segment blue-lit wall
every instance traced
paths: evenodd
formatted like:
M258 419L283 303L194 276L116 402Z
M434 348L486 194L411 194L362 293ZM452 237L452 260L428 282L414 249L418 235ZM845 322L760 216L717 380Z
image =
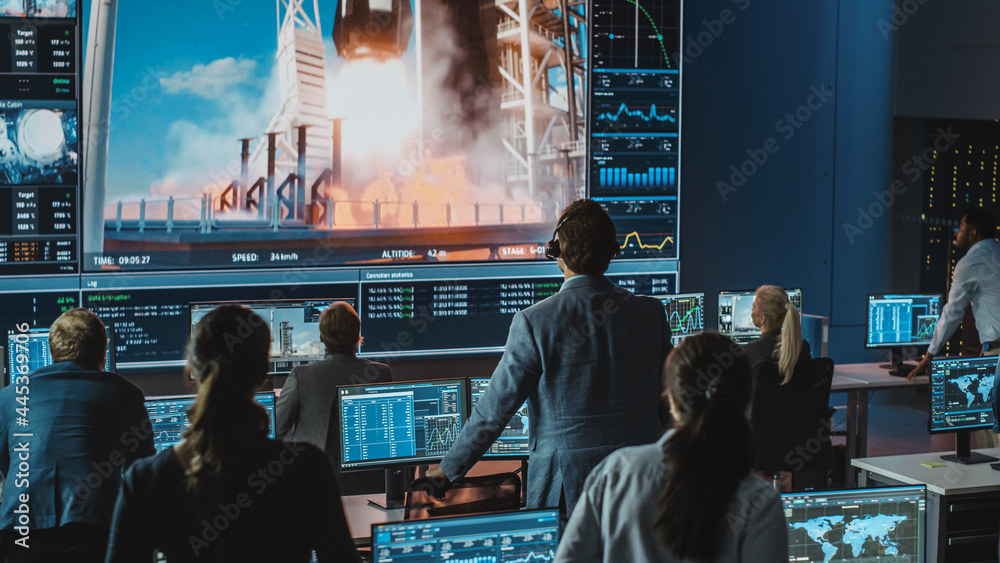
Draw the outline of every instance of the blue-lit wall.
M889 291L887 249L891 247L891 223L886 216L859 218L858 207L878 211L877 193L890 188L893 40L882 33L878 22L891 17L892 0L826 0L807 2L788 0L706 0L685 2L682 124L681 291L706 291L706 311L714 311L717 290L754 288L765 283L803 288L804 313L831 317L830 356L839 362L873 361L878 355L863 348L866 293Z

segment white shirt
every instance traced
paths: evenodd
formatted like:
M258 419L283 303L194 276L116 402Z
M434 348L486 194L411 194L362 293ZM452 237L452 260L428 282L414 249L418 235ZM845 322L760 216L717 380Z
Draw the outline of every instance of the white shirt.
M966 306L971 302L977 330L982 343L1000 340L1000 248L993 239L985 239L974 244L956 265L947 303L943 309L935 329L928 351L935 355L940 354L945 343L951 336L962 320Z
M615 563L637 562L648 563L678 561L659 543L659 531L653 527L659 511L658 500L670 469L663 461L663 445L673 432L666 433L657 443L619 449L603 460L589 475L584 490L573 511L557 551L556 562ZM788 561L786 524L779 494L767 482L751 474L741 482L727 512L726 521L720 522L723 532L715 563L784 563Z

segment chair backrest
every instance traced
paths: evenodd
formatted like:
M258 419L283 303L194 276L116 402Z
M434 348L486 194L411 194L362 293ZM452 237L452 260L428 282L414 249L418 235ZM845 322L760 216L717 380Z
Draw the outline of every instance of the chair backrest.
M822 469L832 465L832 450L830 442L828 405L834 365L830 358L803 359L796 366L792 379L785 385L778 385L773 380L761 381L756 389L751 420L755 436L756 462L757 468L767 473L777 470L798 471L805 469Z

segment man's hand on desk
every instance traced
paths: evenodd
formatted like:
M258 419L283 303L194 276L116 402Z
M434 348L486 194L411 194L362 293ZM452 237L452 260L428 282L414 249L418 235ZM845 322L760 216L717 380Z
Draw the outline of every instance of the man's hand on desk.
M445 493L452 488L452 482L441 469L439 465L431 468L427 471L425 476L414 480L410 485L411 490L418 491L422 491L440 499L444 497Z
M915 367L906 377L907 380L911 380L915 377L919 375L923 375L927 373L930 363L934 355L928 352L923 357L921 360Z

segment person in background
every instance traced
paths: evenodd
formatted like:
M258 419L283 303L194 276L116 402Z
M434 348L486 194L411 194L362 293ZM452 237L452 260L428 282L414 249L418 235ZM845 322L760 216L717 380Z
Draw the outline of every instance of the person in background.
M188 343L186 372L199 384L198 395L188 414L191 424L180 442L153 457L134 464L126 474L116 503L106 563L149 561L157 548L172 563L202 560L219 561L308 561L314 549L320 561L359 561L341 503L338 484L324 453L307 444L285 443L268 439L268 415L252 396L267 378L270 337L267 323L253 311L233 304L217 308L196 323Z
M92 312L81 307L64 312L50 327L49 350L54 363L27 374L16 373L13 383L0 392L0 465L6 476L0 508L0 527L4 532L0 552L10 562L103 562L113 510L123 468L139 458L155 453L152 430L141 390L118 375L103 371L108 341L104 323Z
M337 401L337 386L392 382L390 366L356 357L356 350L363 342L360 319L354 308L346 302L335 302L322 312L319 319L320 338L326 348L326 357L321 361L294 367L282 387L276 406L276 435L278 439L307 442L325 450L331 458L335 458L334 442L339 433L338 414L332 408ZM384 490L384 471L365 471L340 474L334 464L343 491L347 494L376 492L380 487Z
M773 478L776 472L783 491L791 488L790 464L784 459L796 444L794 429L788 428L787 419L783 416L787 401L794 401L809 389L808 382L792 381L797 366L811 357L810 345L802 337L800 312L789 300L785 289L772 285L764 285L757 289L751 312L751 320L761 331L761 337L743 346L750 364L752 377L752 396L750 418L755 441L755 468L768 478Z
M658 410L661 365L671 349L671 333L663 305L656 298L637 296L617 286L603 275L619 250L614 223L598 202L585 199L574 202L562 212L546 254L556 260L565 277L559 292L514 315L502 358L485 393L443 460L413 485L439 495L468 471L499 436L514 413L527 400L530 419L527 507L573 506L591 469L611 452L620 447L654 442L663 432Z
M971 305L976 327L982 346L982 355L1000 355L1000 247L994 239L996 235L997 220L994 214L982 208L973 208L964 213L955 236L955 247L968 251L955 265L947 302L940 314L927 353L907 376L907 380L926 373L933 357L942 353L945 345L961 322L967 306ZM977 447L994 447L998 445L996 433L1000 431L1000 421L995 418L993 431L977 431L975 435ZM995 385L990 393L994 414L1000 414L1000 402Z
M676 425L656 443L617 450L600 463L590 474L560 542L555 560L560 563L583 562L589 563L658 562L775 563L788 561L786 527L780 496L770 485L752 474L753 440L745 413L751 390L750 363L733 340L717 333L704 333L685 338L665 361L663 389Z

